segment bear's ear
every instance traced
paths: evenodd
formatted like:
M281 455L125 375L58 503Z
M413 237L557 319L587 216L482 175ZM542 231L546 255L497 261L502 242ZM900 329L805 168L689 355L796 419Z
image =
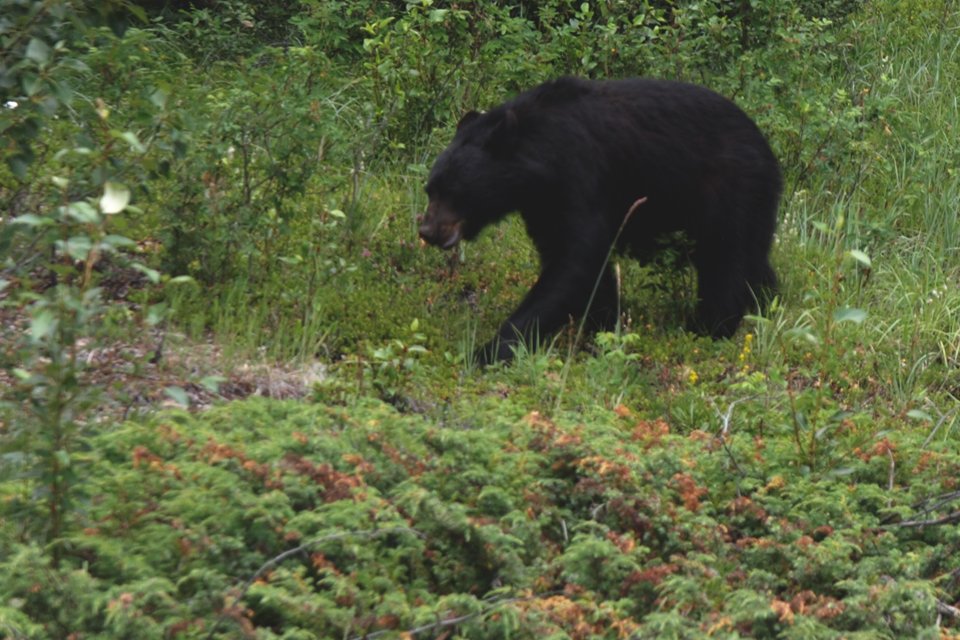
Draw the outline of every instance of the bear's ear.
M485 146L492 151L497 152L507 152L513 149L516 143L518 137L520 125L518 115L514 109L510 108L505 111L493 128L490 133Z
M458 131L465 125L479 117L481 114L475 110L471 110L463 115L456 126Z

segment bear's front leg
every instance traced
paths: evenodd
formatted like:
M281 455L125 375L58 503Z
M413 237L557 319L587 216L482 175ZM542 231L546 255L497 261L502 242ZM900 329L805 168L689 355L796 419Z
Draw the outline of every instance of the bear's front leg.
M547 338L572 320L577 320L587 312L591 330L613 328L617 319L617 299L616 284L612 269L604 265L605 257L601 258L558 261L545 267L538 280L519 306L501 326L495 338L476 352L476 361L483 366L499 361L511 361L515 350L521 343L534 350L542 339Z

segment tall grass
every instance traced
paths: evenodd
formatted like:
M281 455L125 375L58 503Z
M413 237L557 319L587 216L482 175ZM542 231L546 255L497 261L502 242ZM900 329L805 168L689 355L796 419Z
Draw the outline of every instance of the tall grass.
M957 144L960 112L957 96L960 92L960 13L954 2L918 1L864 7L848 25L849 53L838 79L862 105L864 122L857 139L851 140L849 170L833 176L826 172L813 176L801 191L785 194L784 217L775 257L784 285L785 310L759 330L767 354L773 328L808 327L818 339L833 338L826 364L844 354L842 363L871 368L862 375L876 380L878 392L896 412L928 402L927 395L937 395L943 403L955 402L958 388L956 371L960 342L960 220L960 148ZM861 326L844 328L843 336L828 336L834 311L851 307L862 308L868 316ZM869 267L848 258L850 249L868 253Z

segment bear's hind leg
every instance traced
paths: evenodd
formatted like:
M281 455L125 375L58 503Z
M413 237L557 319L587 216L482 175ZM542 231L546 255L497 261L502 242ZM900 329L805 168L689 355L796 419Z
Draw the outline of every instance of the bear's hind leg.
M748 268L747 282L751 293L752 298L756 301L756 305L761 311L767 308L770 303L779 293L777 277L767 258L760 259L753 267Z
M694 264L697 272L698 298L692 329L697 333L715 338L727 338L733 335L736 331L752 296L744 270L736 256L724 255L720 252L703 252L699 246L694 257Z

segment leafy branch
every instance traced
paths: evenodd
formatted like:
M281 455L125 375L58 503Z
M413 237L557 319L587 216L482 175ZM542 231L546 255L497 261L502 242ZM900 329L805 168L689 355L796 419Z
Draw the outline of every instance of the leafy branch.
M238 602L244 598L249 589L259 577L269 570L277 566L288 558L304 553L315 546L329 542L348 538L373 539L388 535L399 533L409 533L421 538L426 537L420 531L407 527L395 527L391 528L372 531L350 531L333 534L309 540L303 544L288 550L272 558L263 564L246 582L234 600ZM227 608L225 606L206 638L211 640L227 615Z

